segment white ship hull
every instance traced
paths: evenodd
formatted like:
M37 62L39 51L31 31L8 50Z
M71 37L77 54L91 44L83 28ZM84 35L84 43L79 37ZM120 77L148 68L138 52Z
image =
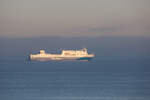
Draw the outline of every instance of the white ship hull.
M69 57L57 56L40 56L30 55L30 60L37 60L42 61L55 60L88 60L88 61L92 59L94 57L92 55L79 57L71 57L67 56Z

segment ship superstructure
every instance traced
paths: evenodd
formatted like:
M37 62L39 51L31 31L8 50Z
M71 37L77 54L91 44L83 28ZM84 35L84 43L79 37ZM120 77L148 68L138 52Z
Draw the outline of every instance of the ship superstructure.
M96 55L92 54L88 54L87 50L85 47L84 49L78 50L62 50L61 54L53 54L45 53L45 50L40 50L40 53L38 54L30 54L30 59L33 60L90 60Z

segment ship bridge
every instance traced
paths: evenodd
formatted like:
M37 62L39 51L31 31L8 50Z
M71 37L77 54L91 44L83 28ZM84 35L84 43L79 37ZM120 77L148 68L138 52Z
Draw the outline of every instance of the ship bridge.
M67 56L68 55L74 55L72 56L81 55L88 55L87 50L85 47L84 49L78 50L63 50L61 55Z

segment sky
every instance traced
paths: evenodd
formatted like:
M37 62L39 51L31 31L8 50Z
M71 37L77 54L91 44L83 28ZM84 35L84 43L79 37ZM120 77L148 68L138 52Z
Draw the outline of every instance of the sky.
M139 36L150 37L150 0L0 0L0 37L42 37L48 36L71 37L88 37L109 36Z

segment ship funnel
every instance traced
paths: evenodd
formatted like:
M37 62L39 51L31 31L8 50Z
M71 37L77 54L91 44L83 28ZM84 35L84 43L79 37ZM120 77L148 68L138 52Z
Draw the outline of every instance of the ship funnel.
M45 50L40 50L40 54L45 54Z
M87 52L87 49L85 48L81 49L85 52Z

